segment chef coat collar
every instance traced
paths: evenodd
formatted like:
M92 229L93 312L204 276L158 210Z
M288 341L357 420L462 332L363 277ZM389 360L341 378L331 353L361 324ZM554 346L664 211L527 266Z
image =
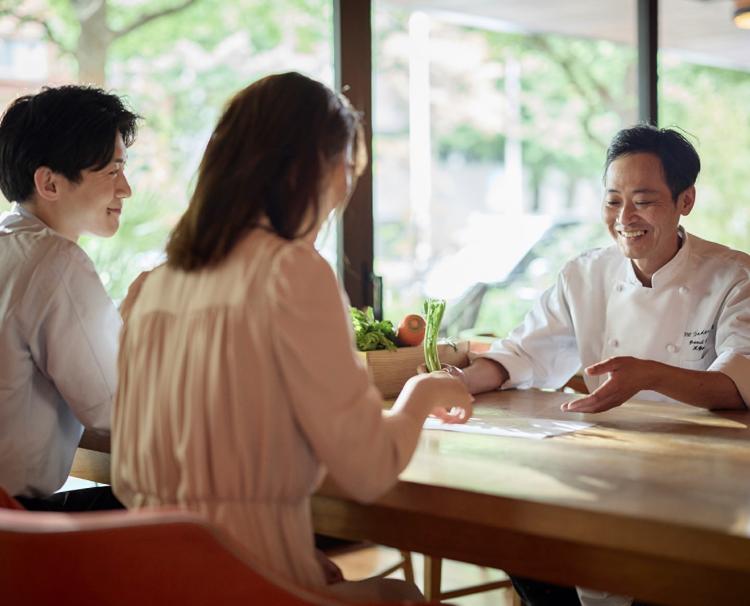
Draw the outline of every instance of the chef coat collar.
M678 226L678 236L681 240L681 245L676 255L662 267L654 273L651 279L652 284L651 288L661 287L669 283L682 273L690 253L691 243L689 235L682 226ZM633 262L625 257L626 275L625 281L634 285L643 286L635 273Z

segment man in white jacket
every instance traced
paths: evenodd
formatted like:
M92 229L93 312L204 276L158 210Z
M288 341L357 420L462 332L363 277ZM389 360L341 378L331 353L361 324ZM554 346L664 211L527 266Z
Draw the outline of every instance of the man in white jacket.
M506 338L495 342L489 352L476 358L463 374L472 394L499 388L559 388L583 366L590 396L565 404L562 409L573 412L599 412L613 408L636 396L649 399L675 400L709 409L745 409L750 397L750 255L692 236L679 226L680 217L690 214L696 199L695 181L701 165L693 146L679 132L642 125L620 131L612 141L607 154L602 218L616 245L586 252L565 265L553 286L541 296L523 322Z
M82 234L110 237L118 230L124 200L132 193L124 172L127 148L135 137L137 116L128 110L117 96L86 86L64 86L21 97L11 104L0 121L0 187L7 200L14 202L11 211L0 217L0 486L30 509L85 510L120 506L107 487L54 494L67 478L83 428L109 430L116 375L117 340L122 321L88 257L76 242Z
M586 252L566 264L554 285L541 296L523 322L506 338L497 341L461 373L472 394L499 388L559 388L582 367L590 395L562 405L564 411L594 413L608 410L631 399L676 400L707 409L745 409L750 401L750 256L689 234L678 224L693 208L696 197L695 183L701 164L694 147L678 131L641 125L618 132L607 151L602 217L615 245ZM537 587L526 593L527 605L576 603ZM629 604L630 599L579 591L582 604Z

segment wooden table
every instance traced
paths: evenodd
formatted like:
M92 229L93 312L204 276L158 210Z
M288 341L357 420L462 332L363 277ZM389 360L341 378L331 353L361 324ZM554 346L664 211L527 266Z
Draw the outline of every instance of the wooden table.
M110 484L110 437L109 432L101 432L86 430L83 434L76 452L70 473L72 476L104 484Z
M508 391L481 395L476 401L475 417L493 417L501 425L504 418L527 417L588 421L596 425L570 434L538 440L432 431L424 431L417 452L396 486L373 504L362 505L349 500L332 482L326 482L313 501L313 516L317 531L344 538L365 539L399 548L500 568L512 573L563 583L606 589L656 603L680 605L746 604L750 602L750 412L714 413L679 404L633 402L599 415L562 413L558 406L572 396L541 391Z

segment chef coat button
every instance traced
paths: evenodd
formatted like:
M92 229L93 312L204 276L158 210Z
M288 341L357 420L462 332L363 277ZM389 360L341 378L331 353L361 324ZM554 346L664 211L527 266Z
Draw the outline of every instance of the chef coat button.
M617 292L622 292L624 290L624 286L622 284L618 284L616 287Z
M682 286L678 289L679 294L684 295L686 295L689 291L688 287Z
M618 340L613 338L609 341L610 345L610 346L615 348L619 346L619 342Z
M667 345L666 348L669 353L674 353L677 351L677 347L673 344L671 344L671 343Z

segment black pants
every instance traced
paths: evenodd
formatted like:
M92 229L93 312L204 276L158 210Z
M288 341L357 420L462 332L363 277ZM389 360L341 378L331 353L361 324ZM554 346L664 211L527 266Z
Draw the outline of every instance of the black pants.
M46 498L14 497L27 509L33 511L64 512L78 512L119 509L125 508L113 494L110 486L102 486L56 493Z
M524 606L580 606L580 601L574 587L560 586L531 579L512 576L511 580L515 590L521 598Z
M521 598L524 606L580 606L580 601L574 587L560 586L531 579L512 576L511 580L515 590ZM644 602L634 601L632 606L650 606Z

